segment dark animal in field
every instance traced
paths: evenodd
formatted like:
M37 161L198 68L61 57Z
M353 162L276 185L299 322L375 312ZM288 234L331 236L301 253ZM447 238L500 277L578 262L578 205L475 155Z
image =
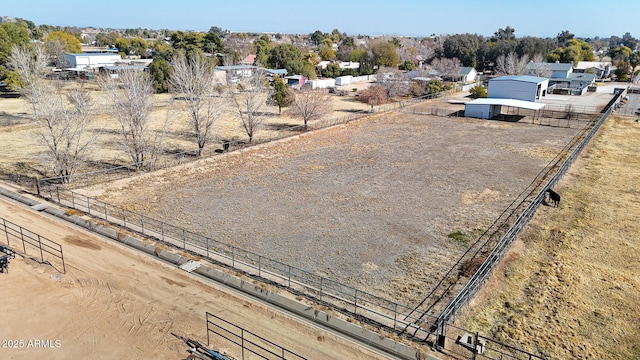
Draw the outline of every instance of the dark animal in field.
M550 201L553 202L553 208L558 207L559 203L560 203L561 197L558 193L551 189L547 189L547 193L549 196Z
M225 150L225 152L229 150L230 145L230 141L228 140L222 140L223 150L224 152Z

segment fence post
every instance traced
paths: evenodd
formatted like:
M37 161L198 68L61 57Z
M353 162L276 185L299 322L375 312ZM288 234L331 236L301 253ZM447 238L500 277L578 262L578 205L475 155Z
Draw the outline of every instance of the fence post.
M41 256L41 260L44 264L44 258L43 254L41 238L40 235L37 235L38 242Z
M288 287L291 288L291 266L289 263L288 268Z
M22 240L23 246L23 251L26 255L26 249L22 227L18 226L20 230L20 239Z
M3 225L5 233L7 240L7 245L10 246L9 234L8 233L6 223L6 221L3 217L2 221L3 219Z
M209 254L209 239L207 236L206 241L206 251L207 257L211 256Z
M394 303L394 329L396 328L397 320L397 309L398 303Z
M357 314L357 299L358 289L355 289L354 300L354 314Z
M261 277L261 255L259 255L258 258L258 263L259 277Z
M145 216L141 215L141 227L142 233L144 236L144 217Z
M183 235L183 249L187 250L186 249L186 237L185 230L184 228L182 229Z

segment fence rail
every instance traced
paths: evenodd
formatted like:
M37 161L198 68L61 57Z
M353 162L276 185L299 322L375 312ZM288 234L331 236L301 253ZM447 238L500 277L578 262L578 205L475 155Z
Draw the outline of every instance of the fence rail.
M207 345L211 347L211 340L210 335L215 334L235 345L240 346L241 359L245 359L245 350L257 356L262 359L271 360L279 359L280 360L306 360L306 358L291 351L273 342L251 332L222 318L208 312L206 312L207 340Z
M7 246L18 253L28 256L35 256L39 257L41 263L45 263L50 265L59 272L66 273L66 269L61 245L29 230L18 225L3 218L0 218L1 227L4 232Z

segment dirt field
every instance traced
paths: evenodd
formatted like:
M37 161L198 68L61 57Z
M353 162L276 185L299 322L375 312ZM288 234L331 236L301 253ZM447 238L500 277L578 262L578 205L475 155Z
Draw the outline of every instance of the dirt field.
M640 205L640 156L640 126L633 117L620 117L612 116L607 121L585 156L575 163L556 189L563 195L559 208L542 207L523 234L506 256L507 261L498 269L467 310L457 318L460 325L512 344L518 344L530 351L554 359L584 358L589 359L640 359L639 334L640 306L640 245L638 241Z
M0 199L0 216L62 244L67 272L64 276L46 265L41 265L30 259L18 257L10 262L9 274L0 274L3 324L0 328L0 359L24 359L28 358L49 359L184 359L188 355L186 345L171 335L171 331L206 343L205 312L210 312L310 359L385 359L380 356L332 334L298 321L259 303L228 291L200 278L120 245L76 229L28 208ZM240 359L240 350L212 335L212 347ZM47 339L49 347L42 347Z
M454 119L394 113L315 132L302 137L227 154L186 166L159 172L100 188L103 199L212 237L333 279L338 279L362 290L410 305L419 301L466 249L471 236L461 240L447 237L454 231L469 235L489 225L576 133L575 129L553 128L527 124L493 122L474 119Z

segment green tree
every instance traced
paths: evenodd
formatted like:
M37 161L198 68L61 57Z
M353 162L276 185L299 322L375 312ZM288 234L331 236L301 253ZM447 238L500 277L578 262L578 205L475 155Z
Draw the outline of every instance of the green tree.
M316 79L317 77L316 70L315 72L315 67L310 63L306 61L302 61L302 68L300 72L301 75L305 76L305 78L310 79Z
M3 80L10 76L11 71L8 70L7 63L12 51L12 47L15 45L20 47L25 46L30 43L30 36L29 31L25 24L21 24L10 22L0 23L0 80ZM14 75L14 79L18 77Z
M433 80L428 83L425 89L425 93L428 94L436 94L441 92L445 89L442 82L438 80Z
M281 115L282 107L286 107L290 106L293 102L295 98L293 91L290 87L285 84L284 80L276 76L271 84L272 88L270 95L267 100L268 105L278 106L279 112Z
M95 42L96 40L96 46L115 46L116 41L119 37L118 33L116 32L111 32L107 33L101 32L96 35Z
M168 93L168 81L170 74L171 70L171 66L168 61L162 58L156 58L149 66L149 71L151 76L153 80L154 86L157 93Z
M318 54L322 60L329 61L333 60L335 59L337 55L335 50L333 50L332 45L327 45L323 42L319 47L318 52Z
M270 52L267 65L274 69L287 69L287 72L292 75L301 73L304 65L303 54L299 48L292 44L277 44Z
M628 60L632 53L632 51L629 47L622 45L620 46L613 46L609 48L608 55L614 60Z
M368 52L364 52L358 60L359 64L358 74L361 75L370 75L374 73L375 69L375 63L373 58Z
M475 34L460 34L458 35L453 35L446 38L443 44L443 53L445 58L457 58L461 61L463 66L476 67L478 64L478 54L481 49L480 44L485 42L482 36Z
M629 75L631 71L631 67L628 63L624 61L620 61L617 65L615 72L616 78L617 76L617 81L626 82L624 81L629 81Z
M593 49L589 43L583 40L571 39L566 42L566 46L554 49L547 57L549 62L554 62L558 61L562 63L571 63L575 64L580 61L593 61L594 59Z
M397 68L399 61L399 56L394 45L389 42L378 42L372 46L372 51L374 58L375 64L379 66L383 66Z
M210 31L205 34L203 41L203 50L210 53L221 52L224 50L223 42L217 30L218 28L212 27Z
M631 53L629 57L629 63L631 67L631 72L634 73L637 66L640 65L640 52L636 51L636 52Z
M416 67L414 62L410 60L405 60L404 63L399 66L400 70L404 70L409 71L416 69L414 68Z
M259 39L255 41L256 53L256 60L258 64L263 65L267 64L269 59L271 48L271 41L270 37L266 35L262 35Z
M130 41L127 39L120 37L116 39L115 46L118 50L120 54L129 55L130 51Z
M139 37L135 37L137 38L132 39L130 45L130 52L137 55L141 56L145 54L147 51L149 47L146 41Z
M327 67L322 71L322 75L329 78L333 78L337 77L341 75L341 69L338 63L331 63L327 65Z
M81 43L79 39L73 35L67 32L63 31L54 31L47 36L44 41L47 48L50 48L52 43L56 42L62 45L64 51L68 53L78 53L82 52L82 47Z

